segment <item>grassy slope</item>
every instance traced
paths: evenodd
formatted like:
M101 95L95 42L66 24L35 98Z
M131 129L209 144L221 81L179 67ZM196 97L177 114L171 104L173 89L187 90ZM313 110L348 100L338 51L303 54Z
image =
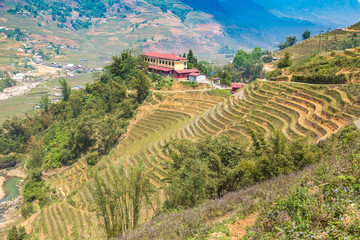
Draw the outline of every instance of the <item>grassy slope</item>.
M302 41L295 45L287 48L276 53L276 57L284 57L285 52L289 52L293 59L295 63L299 62L318 53L319 49L319 41L320 43L320 53L326 53L326 45L328 41L328 52L330 52L341 48L341 43L347 36L351 36L354 32L351 29L348 31L337 30L326 33L318 34L306 40Z
M248 141L250 128L256 131L263 131L268 137L273 128L279 128L290 137L298 135L309 135L313 140L324 139L356 118L360 107L354 100L351 86L313 86L293 84L289 85L277 83L258 82L249 86L245 91L245 100L228 99L220 97L215 97L210 94L188 93L176 93L166 94L160 103L154 104L158 100L152 99L153 104L148 104L140 111L130 126L126 138L104 159L93 168L89 168L83 160L49 178L47 182L55 189L59 198L57 202L67 208L62 211L80 211L78 220L65 219L65 215L58 214L54 204L45 208L42 213L30 222L31 229L38 229L32 233L42 239L47 236L51 239L67 236L73 239L76 234L80 234L84 239L101 236L102 232L100 222L96 223L95 229L85 234L80 227L80 222L99 221L95 217L95 207L93 199L93 170L97 169L104 172L115 164L123 164L127 166L143 158L146 166L153 169L151 181L158 189L163 185L162 180L167 176L161 164L165 157L161 152L161 145L171 138L180 138L195 139L210 134L223 134L232 136L243 137L244 141ZM210 219L224 215L230 210L223 212L219 210L215 216L210 216ZM163 225L159 225L158 234L166 233L160 230ZM51 223L46 220L54 215L54 219ZM143 222L151 216L143 215ZM53 233L49 235L49 228L54 229Z

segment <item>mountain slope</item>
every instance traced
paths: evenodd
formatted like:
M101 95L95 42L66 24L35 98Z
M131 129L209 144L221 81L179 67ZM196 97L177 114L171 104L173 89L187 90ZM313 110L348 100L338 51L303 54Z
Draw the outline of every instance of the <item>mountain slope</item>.
M238 96L227 98L213 96L211 92L172 93L163 95L164 100L153 106L143 106L138 116L130 125L127 135L113 151L95 166L91 167L82 159L62 172L48 178L46 182L56 189L57 203L44 208L43 212L26 224L39 231L32 231L33 235L43 239L55 239L67 237L72 240L78 233L86 239L103 234L100 221L94 225L96 210L94 203L95 194L94 171L98 170L100 174L109 174L114 166L121 164L127 168L143 160L146 167L152 169L151 182L157 188L163 187L167 172L163 165L167 158L162 150L162 146L172 139L187 139L194 140L207 135L226 135L249 141L253 132L262 133L268 138L274 129L279 129L290 138L295 138L299 136L308 136L314 141L327 138L336 131L343 127L354 119L360 107L351 97L351 86L309 86L305 85L261 82L255 82L245 90L242 100ZM156 228L155 233L166 239L173 239L164 237L179 232ZM68 212L76 216L72 218L60 212ZM149 219L144 213L143 219ZM85 223L86 229L80 227ZM50 223L46 219L53 219Z

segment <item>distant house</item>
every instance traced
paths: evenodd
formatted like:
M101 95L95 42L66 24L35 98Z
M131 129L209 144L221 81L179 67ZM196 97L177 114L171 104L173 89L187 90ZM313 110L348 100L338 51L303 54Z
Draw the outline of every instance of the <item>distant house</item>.
M20 81L24 80L25 79L25 75L21 73L16 74L13 78L13 80Z
M206 76L200 73L190 73L189 76L189 80L192 81L200 83L205 83L206 81Z
M44 62L44 60L42 56L35 56L34 60L36 62L34 63L40 64Z
M190 74L195 73L199 73L199 69L187 69L187 65L188 59L172 54L168 54L153 52L149 52L144 54L143 55L144 61L149 63L149 71L162 75L169 76L173 75L177 79L181 80L184 79L188 79Z
M72 71L75 70L75 65L73 64L67 64L65 67L65 69Z
M231 90L233 94L237 91L237 90L242 89L243 85L242 83L233 83L232 86L232 90Z

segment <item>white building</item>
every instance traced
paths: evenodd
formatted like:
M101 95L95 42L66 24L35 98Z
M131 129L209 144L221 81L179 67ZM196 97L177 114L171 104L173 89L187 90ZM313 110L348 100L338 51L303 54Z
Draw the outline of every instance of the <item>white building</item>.
M192 73L190 74L189 75L189 79L190 81L194 81L200 83L204 83L208 82L206 80L206 76L199 73Z
M21 81L24 80L25 76L24 74L20 73L16 74L13 78L13 80Z

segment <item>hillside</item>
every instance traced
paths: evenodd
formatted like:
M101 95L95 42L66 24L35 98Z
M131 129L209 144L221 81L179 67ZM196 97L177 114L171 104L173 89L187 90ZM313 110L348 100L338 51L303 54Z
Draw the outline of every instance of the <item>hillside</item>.
M94 167L90 166L82 159L70 167L65 168L55 174L46 178L46 183L51 184L51 188L57 189L54 195L58 200L43 209L24 223L28 231L41 239L76 238L83 235L85 239L94 237L99 238L104 235L100 222L96 215L94 200L94 173L96 169L102 174L111 174L112 167L122 163L127 169L143 158L146 168L152 169L151 182L156 188L162 187L167 172L162 163L168 158L162 151L162 147L171 139L197 139L206 135L226 135L239 138L246 143L251 138L251 134L255 132L261 134L268 138L275 129L279 129L285 135L291 139L301 136L308 136L314 142L326 139L357 117L360 106L355 97L357 91L355 86L317 86L279 83L255 82L247 87L243 93L239 93L234 97L227 98L212 91L208 92L171 93L153 94L153 104L142 106L136 118L131 122L125 138L120 143L109 155L105 157Z
M88 12L80 10L74 6L79 6L79 1L74 1L67 7L60 1L51 4L47 1L23 2L17 1L5 1L1 11L0 26L11 27L21 26L30 33L31 40L57 44L65 47L63 59L53 59L57 61L62 62L76 59L76 63L82 58L86 58L90 61L97 61L98 66L111 56L120 54L124 50L130 48L138 48L144 51L172 51L177 48L176 54L182 54L190 48L202 55L216 55L222 46L231 45L231 39L224 34L223 27L212 16L194 10L189 7L178 2L165 5L154 2L141 0L143 1L121 1L120 4L103 1L97 5L86 1L80 4L88 4ZM50 9L60 8L56 12ZM23 3L16 6L17 2ZM35 2L40 2L37 6ZM21 6L18 11L17 6ZM96 9L101 6L101 10Z
M313 36L292 46L286 48L277 52L276 55L278 57L283 57L286 52L290 53L295 63L298 63L302 61L319 53L324 55L329 54L333 51L341 51L347 48L355 48L349 44L344 44L344 40L352 39L355 34L360 34L360 30L357 23L352 25L344 30L343 29L326 32L326 28L323 29L324 33L318 34L319 31L313 32ZM354 47L358 47L357 45Z

